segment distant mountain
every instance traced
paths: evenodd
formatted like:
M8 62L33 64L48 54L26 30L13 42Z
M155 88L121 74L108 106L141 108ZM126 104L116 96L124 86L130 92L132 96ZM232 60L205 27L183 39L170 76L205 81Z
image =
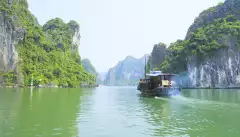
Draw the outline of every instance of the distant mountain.
M108 72L99 72L98 74L98 78L102 81L104 81L106 77L107 73Z
M146 59L148 59L149 55L147 54L145 55L139 59L135 58L131 56L127 56L124 60L119 62L116 66L110 69L109 70L104 81L104 84L109 85L119 85L136 84L139 80L140 78L144 77L145 57Z

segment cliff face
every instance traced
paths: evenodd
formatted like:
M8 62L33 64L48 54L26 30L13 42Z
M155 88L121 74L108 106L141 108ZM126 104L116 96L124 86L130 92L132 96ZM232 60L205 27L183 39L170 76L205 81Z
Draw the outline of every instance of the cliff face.
M68 24L68 25L73 31L74 32L72 38L72 43L71 50L72 52L76 52L77 50L77 53L80 45L81 34L80 36L80 27L76 21L71 20Z
M15 44L23 40L24 36L24 29L23 29L19 27L15 26L14 21L14 17L13 15L5 16L8 14L7 11L5 11L1 10L0 19L0 72L6 72L11 70L15 70L17 66L19 58L18 59L18 54L15 49ZM0 4L8 4L8 5L10 9L13 5L13 1L11 0L7 1L2 1Z
M46 85L51 84L62 86L76 87L89 81L92 85L95 81L95 77L92 75L86 72L81 64L81 59L78 50L80 43L80 39L81 37L79 32L80 28L79 24L75 21L71 20L69 23L65 23L59 18L51 19L43 26L40 25L34 15L32 15L28 9L28 5L27 0L1 0L0 3L0 75L0 84L8 85L9 86L17 84L25 85L29 85L32 79L35 86L41 84Z
M223 3L219 3L217 6L213 7L210 8L206 10L201 13L200 13L199 17L196 18L194 22L190 27L187 33L186 38L186 39L190 39L191 35L192 32L196 32L197 29L211 23L213 21L219 18L223 18L230 14L234 15L239 18L240 18L240 13L239 15L240 7L240 1L238 0L227 0Z
M182 54L186 45L187 42L183 40L177 40L177 41L172 43L168 46L162 43L156 44L154 46L151 55L148 60L147 68L147 72L149 72L151 70L161 70L162 72L169 73L179 73L185 71L186 71L187 67L186 66L186 55Z
M168 51L166 45L163 43L158 43L160 44L155 44L151 53L151 55L149 59L149 64L150 62L149 67L152 69L159 69L160 67L160 65L164 60L166 56Z
M204 58L204 60L199 63L198 62L198 58L195 56L191 57L188 63L189 81L189 86L192 87L224 87L239 86L240 82L240 54L239 49L235 46L236 40L233 39L235 38L229 38L228 41L228 46L230 46L226 49L220 49L214 52L214 57Z
M98 74L97 71L96 71L94 66L92 65L90 60L88 59L83 59L82 62L82 64L85 70L89 73L95 76L99 75Z
M137 59L131 56L126 57L125 60L121 61L113 68L109 69L109 70L104 81L104 84L109 85L119 85L136 84L139 80L139 79L144 77L145 57L146 58L146 60L149 55L145 55L145 56L139 59Z
M90 60L88 59L82 59L82 65L86 71L87 72L92 75L95 76L96 80L96 84L103 84L104 78L104 77L106 74L107 73L102 74L104 73L98 73L95 68L92 64Z
M187 64L189 79L188 83L190 87L225 87L240 86L240 54L239 50L240 30L239 26L240 24L240 0L226 0L225 3L219 5L215 7L205 11L196 19L194 23L190 28L188 33L186 37L187 41L192 39L192 32L196 32L200 28L204 27L209 29L211 25L217 27L213 33L206 35L208 37L216 38L216 44L224 46L226 48L217 48L211 51L210 56L199 57L198 55L191 55L189 59Z
M176 78L180 85L184 87L219 87L217 88L226 87L240 87L240 66L239 68L240 60L240 4L240 0L227 0L223 3L220 3L216 6L208 9L204 11L196 18L194 22L190 27L187 33L185 40L178 40L175 42L170 44L168 48L169 53L161 64L159 69L164 72L177 73L181 76Z

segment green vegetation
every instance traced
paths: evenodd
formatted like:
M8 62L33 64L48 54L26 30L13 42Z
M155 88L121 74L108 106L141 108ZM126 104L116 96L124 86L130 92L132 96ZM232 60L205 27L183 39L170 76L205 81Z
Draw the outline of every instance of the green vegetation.
M96 83L97 84L102 84L103 82L100 77L100 76L93 65L92 65L90 60L88 59L83 59L82 61L82 65L86 71L87 72L92 75L95 76L96 80L95 79Z
M210 24L200 28L198 28L196 33L193 33L193 34L189 41L187 48L189 54L187 55L194 55L198 54L201 56L210 56L212 52L218 49L227 47L227 40L228 36L234 36L239 37L240 31L240 22L236 17L232 15L229 15L224 18L217 19L215 20Z
M95 76L99 75L98 74L94 66L92 65L90 60L88 59L83 59L82 61L82 65L86 71L90 74L91 74Z
M178 40L175 42L170 44L170 47L169 45L168 49L170 53L160 65L160 69L164 72L174 73L178 73L183 71L187 69L186 58L185 49L188 43L188 41Z
M149 56L147 61L146 68L146 73L150 73L151 67L151 61L152 57L150 56Z
M78 53L78 46L73 44L73 38L74 34L79 30L79 26L76 21L71 21L67 24L58 18L48 21L43 27L39 25L35 17L31 14L27 8L27 0L14 0L13 7L9 8L8 0L2 0L0 4L0 11L6 15L11 15L15 17L14 24L16 26L24 28L26 31L24 38L24 40L19 42L16 46L17 52L18 50L20 60L18 66L18 74L24 74L24 85L29 85L33 75L34 85L53 83L59 86L65 85L71 87L76 87L89 81L91 85L95 83L95 76L87 73L84 69L81 64L81 59ZM16 72L11 72L7 73L0 74L0 75L4 77L4 81L7 85L11 85L16 83L15 78Z
M218 6L215 6L211 7L201 12L199 16L195 19L195 23L201 23L205 24L206 22L205 18L206 20L206 18L210 13L217 12L216 7ZM221 3L218 4L221 5Z
M160 69L164 72L179 73L183 72L187 70L187 60L192 56L197 56L198 61L199 63L205 59L207 58L211 58L217 50L225 48L228 48L228 45L229 41L235 40L234 43L239 49L240 47L240 21L233 15L230 15L230 14L223 18L216 19L211 23L197 29L196 33L192 33L191 37L187 40L179 40L171 44L167 49L171 52L170 53L166 58L160 65Z
M221 5L224 4L224 2L220 2L216 5L219 6Z
M162 61L163 62L166 56L168 51L167 50L167 45L163 43L160 42L160 43L154 45L153 49L151 53L151 56L149 56L146 68L147 73L149 73L150 70L160 70L159 65L159 63L160 65Z
M1 81L6 85L9 86L13 86L14 84L13 83L17 81L17 76L15 72L13 71L11 71L6 73L4 72L0 72L1 79L0 80Z
M152 60L157 58L159 62L157 69L158 68L164 72L177 73L187 72L187 63L192 57L196 57L196 63L199 64L203 61L210 58L214 57L216 52L221 49L226 49L233 46L237 47L237 49L240 49L240 21L238 16L239 10L240 0L235 0L233 5L229 11L224 13L215 13L219 11L215 10L224 3L222 2L215 6L203 11L195 20L194 24L189 28L190 33L187 36L187 40L178 40L175 42L170 44L168 48L168 53L162 62L162 57L159 56L164 54L160 52L156 52L156 55L153 55L148 59L147 70L148 72L151 65L152 68L156 68ZM215 19L212 18L215 17Z

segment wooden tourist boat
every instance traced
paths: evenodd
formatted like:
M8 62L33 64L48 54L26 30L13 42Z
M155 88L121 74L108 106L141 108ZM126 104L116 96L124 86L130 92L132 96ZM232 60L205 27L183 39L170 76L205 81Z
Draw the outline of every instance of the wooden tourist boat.
M181 89L181 88L177 86L175 81L173 79L174 76L179 76L175 74L163 73L160 71L151 71L150 74L146 74L144 79L140 79L137 89L144 95L151 96L169 96L173 95L178 94Z

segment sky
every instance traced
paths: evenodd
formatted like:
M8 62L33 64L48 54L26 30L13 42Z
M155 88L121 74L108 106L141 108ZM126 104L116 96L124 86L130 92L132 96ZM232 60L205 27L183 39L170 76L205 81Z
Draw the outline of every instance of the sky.
M151 53L154 44L161 42L169 44L179 39L184 39L188 29L200 12L225 0L28 0L29 4L29 9L37 18L40 24L42 25L52 18L61 17L66 23L70 20L75 20L80 24L81 42L79 49L81 58L88 58L95 67L98 72L106 72L127 56L131 55L132 56L138 58Z

